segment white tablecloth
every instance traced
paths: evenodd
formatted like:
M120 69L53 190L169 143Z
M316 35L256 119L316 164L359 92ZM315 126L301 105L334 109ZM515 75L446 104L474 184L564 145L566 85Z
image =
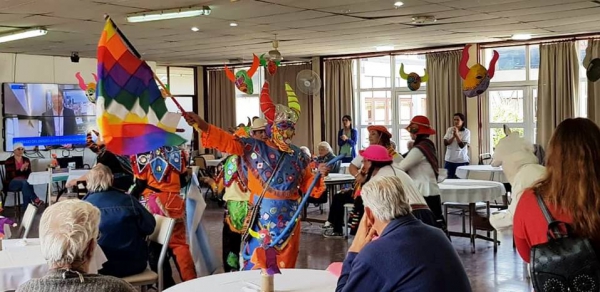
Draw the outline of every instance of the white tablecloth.
M498 182L492 181L461 179L446 179L445 181L439 184L442 202L449 202L468 203L483 202L488 201L493 202L494 200L501 201L503 196L506 192L503 184Z
M167 292L211 291L227 292L260 291L255 288L261 286L261 275L259 270L232 273L227 273L198 278L193 280L181 283L164 291ZM329 272L321 270L297 269L282 269L282 274L278 274L274 276L274 291L299 292L328 292L335 291L337 283L337 277Z
M219 165L223 160L224 159L216 159L212 160L206 160L206 163L207 167L215 167Z
M22 284L33 278L39 278L45 275L48 270L48 265L41 252L39 239L27 239L27 243L25 246L21 239L2 240L2 251L0 251L0 291L11 290L15 290ZM105 255L99 246L95 250L94 257L90 265L90 273L96 274L97 272L107 260Z
M508 182L504 175L502 167L493 167L490 165L467 165L465 166L459 166L456 171L456 176L462 179L469 179L475 173L479 173L478 179L482 179L501 182L506 183Z
M79 169L77 170L71 170L68 172L53 173L51 179L48 171L33 172L29 175L28 180L29 184L34 185L47 184L53 181L64 181L78 178L86 174L90 169Z
M327 177L324 180L326 185L327 184L332 184L349 183L354 182L355 179L353 175L347 174L333 173L329 173Z

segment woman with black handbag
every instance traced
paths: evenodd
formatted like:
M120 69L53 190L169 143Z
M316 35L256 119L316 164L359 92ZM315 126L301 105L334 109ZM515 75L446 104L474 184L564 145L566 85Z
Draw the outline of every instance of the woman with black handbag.
M600 266L597 257L600 245L600 128L588 118L565 119L558 125L548 145L546 160L546 175L530 189L525 190L518 203L514 218L514 237L517 250L525 262L530 263L533 287L537 292L548 291L600 291Z

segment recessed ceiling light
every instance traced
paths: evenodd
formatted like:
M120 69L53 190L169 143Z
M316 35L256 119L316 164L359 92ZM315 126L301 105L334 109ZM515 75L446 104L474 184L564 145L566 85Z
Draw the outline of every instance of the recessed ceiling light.
M378 51L389 51L394 50L394 46L388 45L384 45L386 46L377 46L376 49Z
M236 27L239 25L235 22L231 22L230 25L232 27Z
M396 1L394 4L394 7L398 8L404 5L404 3L400 1Z
M510 37L514 40L528 40L532 38L531 34L515 34Z
M198 32L199 30L199 28L197 27L192 27L191 30L195 32Z

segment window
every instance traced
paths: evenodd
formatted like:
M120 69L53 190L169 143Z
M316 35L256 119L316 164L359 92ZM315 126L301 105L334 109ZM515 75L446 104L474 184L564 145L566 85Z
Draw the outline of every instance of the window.
M252 78L253 86L253 94L250 95L242 92L236 88L235 90L236 98L236 124L247 124L248 117L252 119L252 117L257 116L261 116L260 107L260 92L262 85L264 81L264 70L260 69L255 72ZM247 67L245 68L236 68L235 73L241 70L248 70L251 68Z
M484 49L484 54L486 69L492 56L492 51L496 50L500 55L496 68L495 74L486 93L488 99L489 107L489 138L488 142L492 151L499 140L505 136L503 130L505 124L533 143L535 143L537 83L539 72L539 45L525 45L513 47Z
M425 55L399 55L368 58L356 60L353 66L353 75L356 93L355 102L358 116L353 120L358 121L356 126L359 133L359 148L365 148L369 146L367 126L372 125L385 125L393 135L392 140L396 141L396 149L403 153L407 151L407 144L410 139L409 133L404 130L414 115L426 115L426 83L422 83L418 91L411 91L407 86L407 81L400 77L400 68L402 63L406 74L414 72L423 77L426 64Z
M588 40L579 40L577 46L578 46L579 68L580 66L579 75L579 90L578 99L574 102L576 102L575 106L576 116L581 117L587 117L587 85L588 85L586 73L586 69L583 65L583 60L586 55L586 49L588 44Z
M165 100L167 108L170 112L176 112L181 113L181 111L176 105L173 99L177 101L185 111L194 111L193 104L194 104L194 100L197 96L195 90L195 69L186 67L176 67L158 66L156 70L157 77L166 85L173 96L173 98L168 98ZM184 132L179 134L186 140L191 141L194 133L192 127L187 124L184 119L181 119L178 125L178 128L184 129Z

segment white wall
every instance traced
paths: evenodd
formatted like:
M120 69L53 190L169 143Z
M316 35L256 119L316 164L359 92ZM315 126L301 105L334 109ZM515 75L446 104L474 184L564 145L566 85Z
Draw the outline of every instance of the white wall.
M75 74L79 71L86 82L93 80L92 73L97 73L97 64L96 59L86 58L81 58L79 63L72 63L68 57L62 57L31 55L8 53L0 53L0 83L8 82L27 83L35 83L78 84ZM93 165L96 156L90 151L86 149L86 152L71 152L71 156L84 156L84 163ZM6 152L0 152L0 161L5 159L11 154ZM2 113L0 111L0 133L4 132L3 131ZM156 62L147 62L152 69L156 70ZM51 154L47 151L42 151L42 155L48 158ZM60 157L62 157L63 150L53 151ZM0 146L4 143L2 136L0 135ZM4 146L1 146L2 151Z

